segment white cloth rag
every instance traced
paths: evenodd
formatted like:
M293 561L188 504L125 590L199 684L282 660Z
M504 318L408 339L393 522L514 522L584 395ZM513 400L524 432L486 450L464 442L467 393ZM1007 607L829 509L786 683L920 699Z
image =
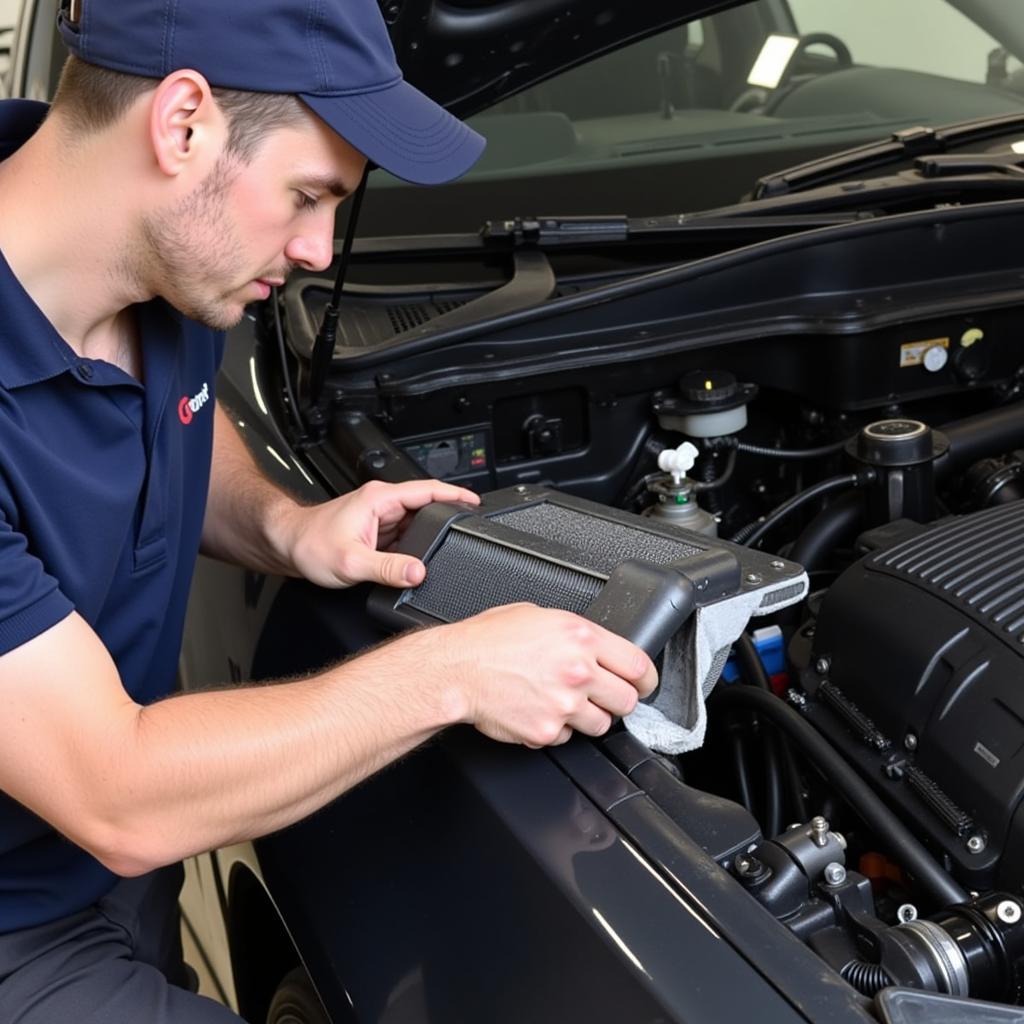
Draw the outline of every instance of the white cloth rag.
M707 722L705 701L721 675L733 643L739 638L752 616L774 612L802 599L807 592L808 580L805 574L800 580L788 580L786 586L777 590L778 600L764 601L772 588L761 588L697 609L694 615L673 637L665 648L659 686L649 703L639 703L633 713L623 719L626 728L650 749L664 754L681 754L698 748L703 744Z

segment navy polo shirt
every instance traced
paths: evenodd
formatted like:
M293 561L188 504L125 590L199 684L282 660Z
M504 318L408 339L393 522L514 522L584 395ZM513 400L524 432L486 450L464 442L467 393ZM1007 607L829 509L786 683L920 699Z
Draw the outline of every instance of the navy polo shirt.
M129 696L143 705L169 694L174 686L187 597L199 543L207 495L212 444L214 380L222 353L223 336L184 318L160 299L138 307L144 383L105 361L79 358L18 283L0 252L0 654L8 652L55 625L74 610L90 624L110 652ZM116 876L13 800L0 792L0 933L50 921L88 906L112 887ZM0 102L0 159L6 158L39 125L46 106L25 101Z

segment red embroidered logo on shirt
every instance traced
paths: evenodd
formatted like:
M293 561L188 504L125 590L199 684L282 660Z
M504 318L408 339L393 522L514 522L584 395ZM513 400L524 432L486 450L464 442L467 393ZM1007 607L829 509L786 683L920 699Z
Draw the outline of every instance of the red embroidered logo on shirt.
M178 403L178 414L182 424L187 425L191 423L194 415L208 402L210 397L208 383L204 383L200 391L194 397L183 396Z

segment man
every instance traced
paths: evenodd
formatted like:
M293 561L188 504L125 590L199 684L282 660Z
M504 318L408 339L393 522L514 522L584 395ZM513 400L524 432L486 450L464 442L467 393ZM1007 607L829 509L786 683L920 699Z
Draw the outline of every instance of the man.
M0 105L0 700L0 1021L39 1024L68 1020L158 1024L237 1020L229 1011L167 983L180 958L173 931L178 873L160 870L195 853L268 833L298 820L451 723L470 723L493 738L536 747L565 741L573 729L597 736L655 686L654 666L637 647L570 614L519 605L401 638L304 681L171 697L186 596L197 549L263 571L303 577L330 588L366 581L413 586L425 576L422 563L387 551L411 512L433 500L477 500L470 492L434 481L369 486L318 507L302 508L263 480L227 417L210 401L224 330L296 267L321 272L331 263L335 209L360 180L367 158L410 180L429 184L459 175L477 159L483 140L402 81L375 0L132 0L84 0L63 13L61 30L73 54L52 110L14 101Z

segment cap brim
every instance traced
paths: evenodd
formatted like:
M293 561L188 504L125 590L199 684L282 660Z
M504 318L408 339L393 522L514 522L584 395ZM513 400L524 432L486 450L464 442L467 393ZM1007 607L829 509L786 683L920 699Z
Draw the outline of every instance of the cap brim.
M459 177L472 167L485 149L485 139L424 94L400 78L385 88L371 92L326 96L301 93L301 99L337 133L374 163L401 179L418 184L439 184Z

